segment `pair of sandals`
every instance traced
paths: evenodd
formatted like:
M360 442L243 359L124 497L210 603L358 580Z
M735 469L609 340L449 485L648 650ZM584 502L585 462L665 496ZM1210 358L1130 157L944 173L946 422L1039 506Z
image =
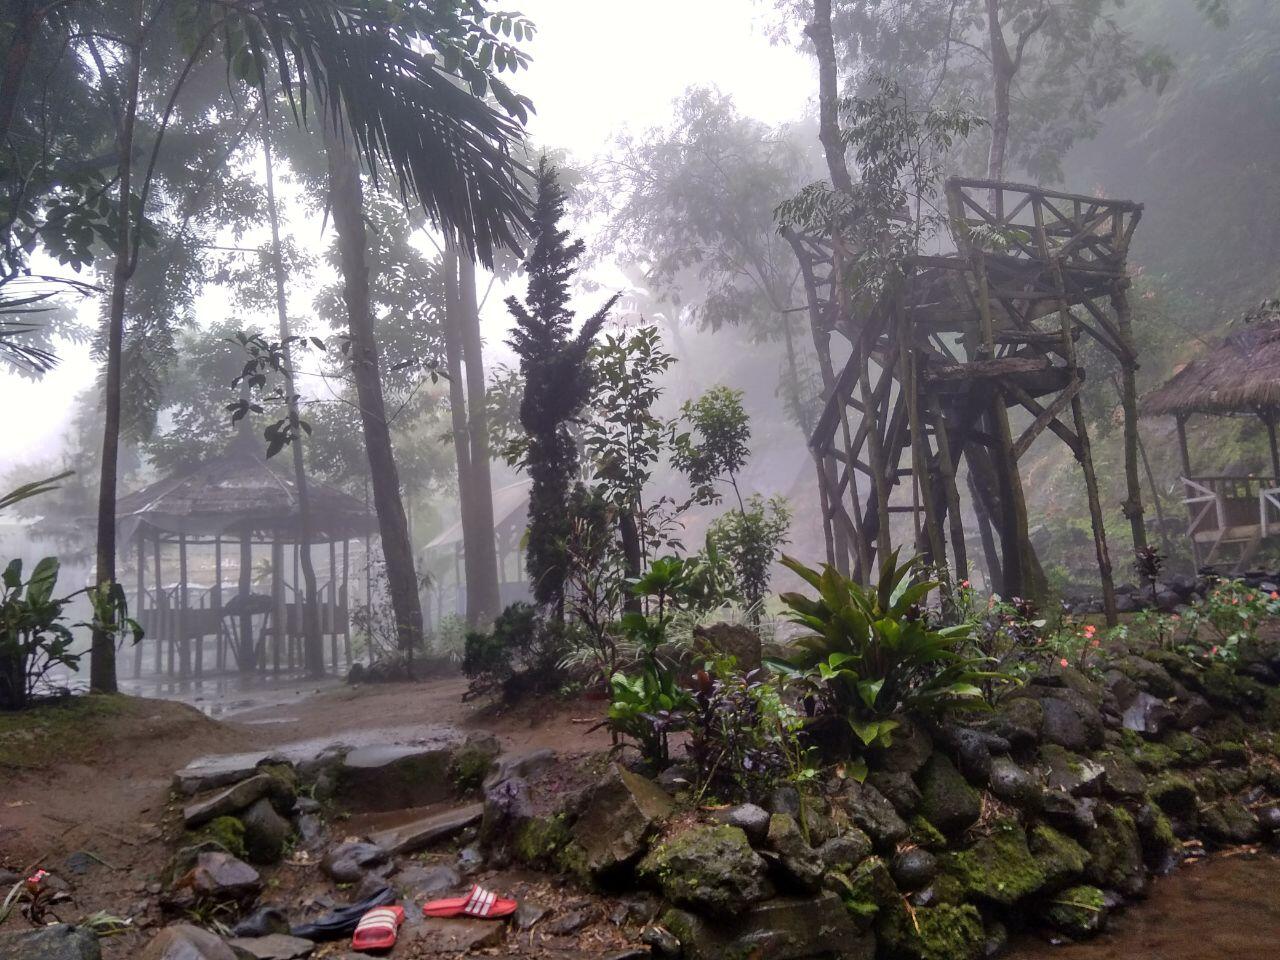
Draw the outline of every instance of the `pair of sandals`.
M509 916L516 911L518 904L514 899L500 897L491 891L477 885L465 896L431 901L422 906L423 916L440 918L469 917L480 919L497 919ZM397 905L384 905L368 910L361 918L354 929L352 948L359 951L375 951L390 950L397 941L399 928L405 920L404 908Z

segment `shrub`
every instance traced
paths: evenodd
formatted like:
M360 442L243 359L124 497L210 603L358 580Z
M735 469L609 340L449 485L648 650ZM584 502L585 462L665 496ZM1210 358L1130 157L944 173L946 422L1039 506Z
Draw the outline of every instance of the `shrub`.
M510 605L498 616L490 632L472 631L466 634L462 669L470 681L466 699L500 690L504 700L512 702L527 694L551 691L557 688L562 676L559 664L566 648L566 626L542 619L535 607L520 601Z
M781 596L792 621L813 631L794 642L799 649L788 661L771 661L771 665L811 687L816 708L845 718L863 746L889 745L900 714L938 712L950 709L985 707L982 682L1002 682L1002 676L990 668L990 659L971 653L972 639L970 625L934 628L922 604L940 584L913 576L919 557L899 565L896 551L885 560L878 583L869 589L826 565L816 571L788 557L782 561L819 593L815 600L793 592Z
M0 709L20 709L25 707L48 673L61 665L76 670L81 655L71 653L72 632L64 620L63 612L71 597L57 598L53 596L59 572L59 563L56 558L46 557L37 563L29 578L24 581L22 561L15 559L6 566L0 583Z

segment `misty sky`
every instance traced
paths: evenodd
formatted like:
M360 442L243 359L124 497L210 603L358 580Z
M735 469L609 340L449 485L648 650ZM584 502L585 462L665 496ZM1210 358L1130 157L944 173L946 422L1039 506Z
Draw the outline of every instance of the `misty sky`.
M566 149L583 161L598 153L624 124L636 129L664 122L669 117L671 103L688 85L713 83L733 94L741 111L772 123L798 115L814 84L810 63L794 50L770 45L761 22L768 9L745 0L651 0L640 7L617 0L524 0L514 5L537 23L538 35L529 48L535 60L530 71L519 78L519 88L534 100L537 112L528 127L536 144ZM6 411L0 430L3 467L56 453L74 396L91 383L96 373L86 347L67 346L61 366L36 384L0 371L0 408ZM492 344L500 337L501 299L492 296L486 309L486 336ZM205 312L217 310L217 294L205 297ZM87 304L83 316L94 317L97 304Z

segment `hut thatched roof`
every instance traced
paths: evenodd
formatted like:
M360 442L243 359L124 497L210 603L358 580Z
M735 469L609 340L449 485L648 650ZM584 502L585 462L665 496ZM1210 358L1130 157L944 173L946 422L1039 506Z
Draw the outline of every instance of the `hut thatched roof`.
M492 494L495 529L510 528L508 532L514 533L518 526L522 531L527 521L528 500L531 481L525 478L494 490ZM463 526L460 519L438 535L426 546L427 550L456 547L463 542Z
M282 457L282 463L268 462L251 443L238 438L220 455L183 474L158 481L117 501L117 517L123 540L131 539L141 524L170 535L241 537L247 529L253 537L294 543L298 538L299 516L296 490L288 458ZM311 505L313 542L349 539L376 531L376 519L362 502L334 488L313 482L308 484Z
M1143 416L1254 413L1264 410L1280 410L1280 301L1270 301L1245 318L1245 323L1231 332L1217 345L1204 350L1164 383L1143 398L1140 411Z

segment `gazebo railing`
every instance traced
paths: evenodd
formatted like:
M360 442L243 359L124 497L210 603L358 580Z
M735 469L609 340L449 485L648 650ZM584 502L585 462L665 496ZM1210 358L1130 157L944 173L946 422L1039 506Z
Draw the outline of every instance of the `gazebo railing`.
M1280 481L1270 476L1199 476L1181 478L1184 486L1183 502L1188 508L1188 534L1198 566L1212 562L1221 548L1228 544L1242 544L1238 567L1250 560L1263 539L1280 534Z

